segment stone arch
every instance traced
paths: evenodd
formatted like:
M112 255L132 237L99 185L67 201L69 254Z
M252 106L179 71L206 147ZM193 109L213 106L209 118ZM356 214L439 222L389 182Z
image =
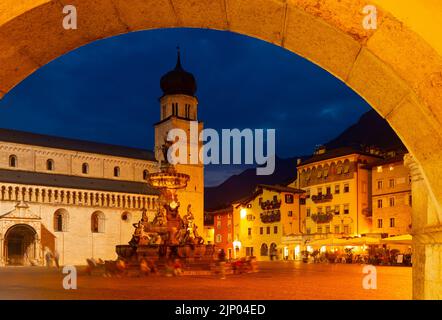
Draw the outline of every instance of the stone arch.
M39 249L37 243L38 239L38 235L36 230L31 226L27 224L21 223L23 224L16 224L10 227L5 233L4 250L3 249L5 261L10 265L26 265L31 263L31 260L35 260L38 256L38 251Z

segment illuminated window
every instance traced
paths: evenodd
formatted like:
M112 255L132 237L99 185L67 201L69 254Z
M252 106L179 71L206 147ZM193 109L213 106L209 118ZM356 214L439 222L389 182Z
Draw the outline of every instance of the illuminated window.
M377 172L380 173L382 173L383 169L382 166L378 166L377 168Z

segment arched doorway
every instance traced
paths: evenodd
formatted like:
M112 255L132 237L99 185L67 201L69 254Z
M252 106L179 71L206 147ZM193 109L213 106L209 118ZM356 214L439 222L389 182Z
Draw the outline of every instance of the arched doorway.
M4 248L5 260L8 265L28 265L31 261L35 259L37 255L36 250L37 250L36 241L37 233L31 226L23 224L19 224L11 227L6 233L5 238Z
M275 243L271 243L269 253L271 261L272 260L276 259L277 257L278 252L277 251L277 245Z
M263 243L261 246L260 251L260 255L263 256L267 256L268 254L268 248L267 244Z

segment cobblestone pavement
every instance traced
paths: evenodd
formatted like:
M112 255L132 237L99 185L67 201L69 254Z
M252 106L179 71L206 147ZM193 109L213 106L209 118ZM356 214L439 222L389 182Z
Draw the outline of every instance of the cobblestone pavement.
M176 277L152 276L141 278L107 278L99 276L88 276L79 270L78 290L64 290L62 286L63 274L55 269L16 267L0 268L0 299L217 299L352 299L411 299L412 271L409 267L377 267L377 290L366 290L362 288L362 282L364 275L362 271L363 265L328 265L278 261L259 263L259 273L227 276L224 280L214 276L188 276Z

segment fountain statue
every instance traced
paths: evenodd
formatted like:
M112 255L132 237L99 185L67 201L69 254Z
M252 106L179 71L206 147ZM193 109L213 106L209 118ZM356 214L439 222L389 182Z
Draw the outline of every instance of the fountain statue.
M177 193L179 189L185 189L190 178L189 175L177 172L176 167L168 162L167 155L168 151L171 145L170 141L166 141L161 148L163 159L159 159L160 171L148 175L148 183L154 188L159 189L159 196L155 216L150 222L146 210L143 208L141 220L137 223L133 224L135 230L128 245L120 245L115 248L120 259L136 264L143 258L156 259L167 259L180 258L185 259L206 256L211 256L213 253L213 247L209 245L204 245L204 240L198 233L191 205L189 204L185 215L180 216L180 204Z

